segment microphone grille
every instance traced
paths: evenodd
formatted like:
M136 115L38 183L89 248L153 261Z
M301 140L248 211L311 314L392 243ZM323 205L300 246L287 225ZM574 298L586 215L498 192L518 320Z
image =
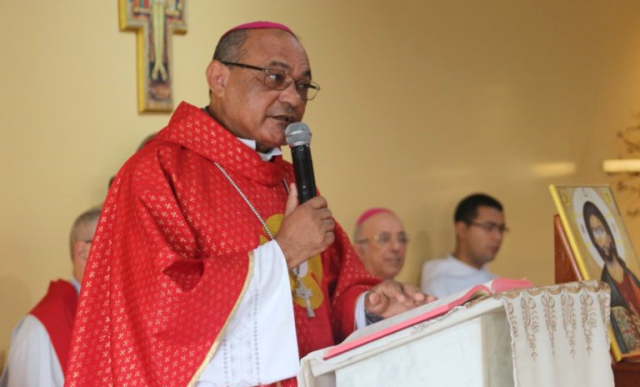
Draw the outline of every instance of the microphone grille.
M285 128L286 141L289 146L293 147L310 144L312 134L308 126L301 122L297 122L289 125Z

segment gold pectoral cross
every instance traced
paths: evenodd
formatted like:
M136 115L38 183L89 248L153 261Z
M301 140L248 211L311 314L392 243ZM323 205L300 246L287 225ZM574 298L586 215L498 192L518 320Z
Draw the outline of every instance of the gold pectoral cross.
M308 317L311 318L315 317L315 314L311 304L311 298L313 294L312 290L306 287L300 277L296 276L297 287L294 291L294 296L297 298L302 298L306 306L307 312Z

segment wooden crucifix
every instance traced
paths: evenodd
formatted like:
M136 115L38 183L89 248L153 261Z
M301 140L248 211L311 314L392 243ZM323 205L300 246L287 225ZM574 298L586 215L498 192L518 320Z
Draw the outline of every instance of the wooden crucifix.
M172 38L174 33L183 34L187 32L185 6L187 0L119 0L119 11L120 29L124 31L137 31L137 48L138 108L139 112L169 112L173 111Z

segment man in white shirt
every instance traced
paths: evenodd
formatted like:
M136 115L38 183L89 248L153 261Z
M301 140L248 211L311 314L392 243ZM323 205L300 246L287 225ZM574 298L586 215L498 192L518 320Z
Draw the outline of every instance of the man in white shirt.
M423 265L421 287L424 292L439 297L443 297L491 280L497 277L487 269L486 264L494 260L501 246L506 228L503 207L500 202L494 198L485 194L472 194L463 199L457 206L454 216L456 243L454 252L447 257L428 261Z
M18 324L13 332L7 363L0 379L0 387L62 387L64 383L64 370L66 366L75 311L80 287L93 237L100 214L101 209L97 207L84 212L75 220L70 233L70 251L73 267L73 276L71 281L59 280L51 282L47 293L41 300Z

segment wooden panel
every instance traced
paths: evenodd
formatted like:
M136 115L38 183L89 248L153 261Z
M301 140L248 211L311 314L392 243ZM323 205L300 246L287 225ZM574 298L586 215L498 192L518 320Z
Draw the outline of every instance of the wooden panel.
M577 265L568 240L559 216L555 215L553 219L554 229L554 242L555 264L555 283L563 283L584 280Z
M615 363L612 365L614 373L615 385L617 387L636 387L640 386L640 363L632 363L621 361L623 362Z

